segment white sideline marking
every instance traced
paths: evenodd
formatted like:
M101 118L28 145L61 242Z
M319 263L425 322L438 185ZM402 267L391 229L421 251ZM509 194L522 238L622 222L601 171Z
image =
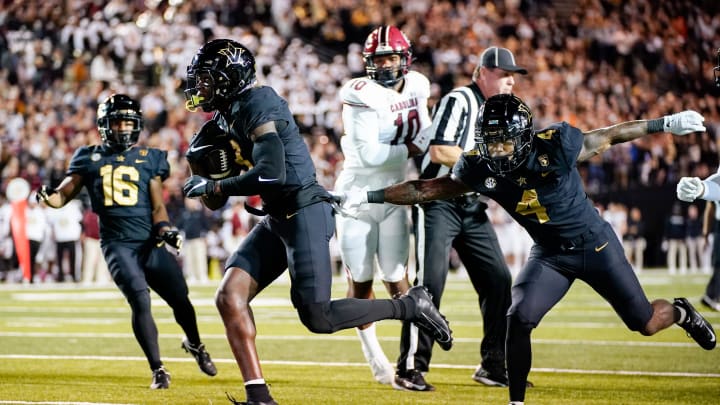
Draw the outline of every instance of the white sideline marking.
M621 375L698 378L720 378L720 373L673 372L634 371L624 370L594 370L550 368L532 368L530 372L553 373L560 374L564 373L575 374ZM145 357L133 356L128 357L116 356L81 356L59 355L32 355L12 354L10 355L0 355L0 359L21 359L44 360L84 360L107 361L146 361ZM263 360L262 364L297 366L314 366L349 367L367 367L367 363L333 362L296 361L274 360ZM477 365L433 364L433 368L462 369L474 370ZM168 362L196 362L191 358L164 358ZM235 363L235 359L212 359L216 363Z

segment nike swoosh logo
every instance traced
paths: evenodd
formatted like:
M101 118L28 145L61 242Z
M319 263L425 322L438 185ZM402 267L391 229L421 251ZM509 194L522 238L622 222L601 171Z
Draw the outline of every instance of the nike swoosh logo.
M541 177L545 177L551 173L553 172L541 172Z
M190 152L196 152L212 146L213 145L204 145L202 146L191 146L189 149Z
M198 188L203 187L207 184L207 180L202 180L202 181L190 189L190 191L193 191Z
M295 213L287 214L286 215L286 219L289 219L297 215L299 213L297 212L293 212Z
M604 244L595 247L595 251L598 252L602 251L609 243L610 242L605 242Z
M146 160L136 159L135 162L137 164L139 164L147 162Z
M261 176L259 176L258 179L258 181L263 182L273 182L279 180L276 178L265 178Z

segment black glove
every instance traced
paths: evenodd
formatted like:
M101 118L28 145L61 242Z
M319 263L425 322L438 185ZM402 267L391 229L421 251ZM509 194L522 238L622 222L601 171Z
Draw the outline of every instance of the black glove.
M191 198L195 198L205 196L210 196L214 194L215 185L215 181L197 175L193 175L187 179L183 187L183 192L185 196Z
M43 202L43 203L47 203L49 196L57 192L55 190L46 185L42 185L36 194L36 200L38 203Z
M160 239L172 247L179 251L181 249L183 242L183 237L181 233L177 230L167 230L160 235Z

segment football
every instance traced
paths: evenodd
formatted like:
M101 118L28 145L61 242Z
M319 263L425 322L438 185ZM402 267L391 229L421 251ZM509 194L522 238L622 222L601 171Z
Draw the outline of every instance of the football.
M235 163L236 154L228 134L223 131L214 120L208 120L192 138L186 156L192 173L214 180L219 180L240 174L241 168ZM227 196L202 197L203 203L209 208L214 210L223 206L227 200Z

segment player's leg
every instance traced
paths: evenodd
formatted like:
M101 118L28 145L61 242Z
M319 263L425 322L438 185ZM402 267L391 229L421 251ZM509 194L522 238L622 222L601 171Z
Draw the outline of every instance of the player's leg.
M291 292L293 302L298 311L300 319L309 330L316 333L329 333L384 319L412 320L433 333L436 340L444 350L449 350L452 345L452 336L447 322L432 303L426 291L421 287L409 289L407 294L397 299L380 299L370 300L350 298L331 300L332 273L328 243L335 229L330 203L317 203L299 210L297 215L286 221L275 221L272 225L274 231L282 237L287 246L288 262L293 282Z
M505 344L507 328L507 311L510 305L510 291L512 278L493 228L484 212L480 212L464 219L463 232L455 239L454 246L467 270L469 277L478 296L478 301L483 319L483 336L480 347L481 363L473 375L474 380L483 384L491 386L508 386L505 362Z
M379 225L376 218L381 218L385 206L373 206L366 212L362 213L358 219L341 216L336 216L337 232L340 246L341 256L347 274L348 288L346 296L350 298L374 299L373 280L375 265L375 258L379 245ZM383 384L390 384L394 371L382 349L378 341L374 323L357 326L356 330L363 354L370 367L372 373L375 380Z
M238 248L227 261L225 274L217 290L215 301L224 324L228 341L243 378L247 401L274 403L267 384L264 379L256 346L256 330L253 312L250 303L254 297L281 274L287 266L285 247L281 240L268 229L269 218L265 217L261 222L254 226Z
M432 296L434 305L439 306L444 289L448 271L451 242L460 229L460 219L453 209L453 203L446 201L425 203L419 207L413 207L413 214L417 261L417 267L415 285L426 287ZM432 355L433 337L413 323L404 321L402 328L400 347L400 354L397 361L397 373L394 382L394 388L418 391L431 391L435 388L424 380L424 374L428 372Z
M200 338L195 309L189 298L187 285L181 268L176 259L165 247L161 246L152 249L145 264L146 279L149 285L172 309L176 321L184 331L186 338L181 342L181 347L195 358L201 371L210 376L216 375L217 370Z
M508 375L510 401L524 401L527 384L527 378L532 365L531 333L543 317L566 293L574 280L556 271L553 265L554 261L553 252L548 252L537 244L532 250L527 263L516 279L511 291L512 297L512 303L508 313L508 326L506 342L506 359Z
M629 329L650 336L677 323L702 347L709 350L715 347L715 335L711 325L701 316L685 298L676 298L673 303L662 298L649 302L630 264L622 253L622 246L612 232L610 226L606 225L595 239L595 245L600 246L607 242L606 246L599 251L588 245L584 251L586 267L578 276L589 284L610 303Z
M103 251L111 274L114 281L127 300L131 308L131 321L134 335L145 355L153 374L153 378L150 389L169 388L170 376L165 370L160 355L157 327L151 313L151 303L149 289L140 262L139 247L130 247L114 243L103 246Z

